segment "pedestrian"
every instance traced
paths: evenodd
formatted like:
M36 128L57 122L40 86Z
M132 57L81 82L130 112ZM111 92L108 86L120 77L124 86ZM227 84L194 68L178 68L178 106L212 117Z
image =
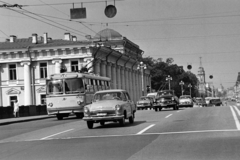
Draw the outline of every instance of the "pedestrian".
M19 117L19 104L17 99L14 103L14 117Z

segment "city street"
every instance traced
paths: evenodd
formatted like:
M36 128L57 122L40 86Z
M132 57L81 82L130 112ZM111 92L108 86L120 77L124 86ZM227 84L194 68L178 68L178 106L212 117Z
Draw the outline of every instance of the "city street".
M227 106L215 107L207 107L181 108L177 110L168 109L157 112L153 110L138 110L136 114L135 124L126 123L125 127L120 127L118 123L109 122L102 126L99 124L94 124L94 129L88 129L85 121L72 117L66 118L60 121L55 118L46 119L34 121L18 123L0 126L0 160L11 160L16 159L21 160L32 160L43 159L54 160L58 159L107 160L142 160L149 159L174 160L215 159L234 159L238 160L240 156L239 148L240 144L239 138L240 134L240 123L239 125L240 114L239 110L233 102Z

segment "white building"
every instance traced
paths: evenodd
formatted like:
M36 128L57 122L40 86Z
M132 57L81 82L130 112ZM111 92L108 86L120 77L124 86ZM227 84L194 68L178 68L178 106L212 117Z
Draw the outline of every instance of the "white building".
M71 71L77 71L86 66L90 72L104 76L110 77L112 80L111 88L125 89L129 92L131 97L135 102L142 94L142 80L141 71L136 68L139 63L138 59L142 57L143 52L137 45L121 35L117 32L111 29L105 29L96 34L94 38L88 37L88 40L82 41L78 41L76 37L72 36L69 33L65 33L64 39L56 40L49 38L47 33L44 33L42 37L35 34L28 38L19 39L15 36L12 35L6 42L0 42L0 66L1 70L0 75L0 106L11 106L14 100L18 99L20 105L38 105L44 103L45 95L45 83L46 79L50 74L59 73L63 70L70 72ZM144 86L151 85L150 69L147 69L143 71Z

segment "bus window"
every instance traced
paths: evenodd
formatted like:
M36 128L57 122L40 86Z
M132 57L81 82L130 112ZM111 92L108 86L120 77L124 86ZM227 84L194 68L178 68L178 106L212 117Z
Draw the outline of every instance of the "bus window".
M63 94L63 81L61 80L54 80L50 81L47 81L47 94Z
M64 82L65 88L65 92L66 94L79 93L84 93L84 89L83 80L79 78L76 78L72 79L65 79L65 84Z

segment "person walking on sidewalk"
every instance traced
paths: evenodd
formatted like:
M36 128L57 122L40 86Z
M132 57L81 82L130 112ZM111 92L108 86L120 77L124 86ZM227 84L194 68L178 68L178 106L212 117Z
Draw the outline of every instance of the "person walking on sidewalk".
M19 104L17 99L14 103L14 117L19 117Z

